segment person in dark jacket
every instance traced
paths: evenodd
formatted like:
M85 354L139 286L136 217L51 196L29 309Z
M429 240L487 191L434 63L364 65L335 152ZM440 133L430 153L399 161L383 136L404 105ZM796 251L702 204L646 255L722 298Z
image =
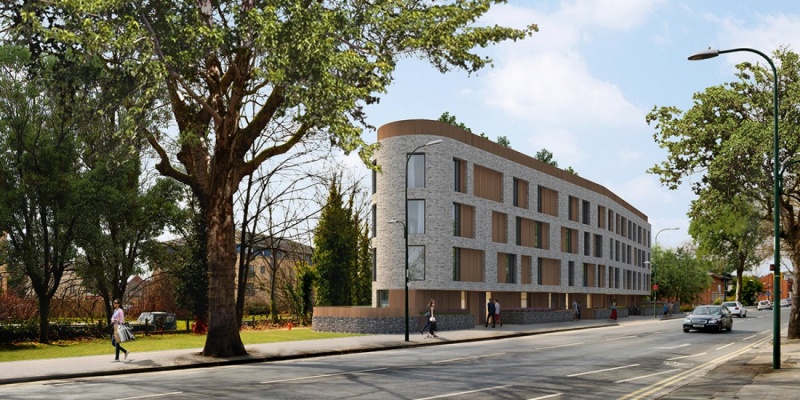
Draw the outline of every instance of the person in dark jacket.
M492 322L492 326L494 329L496 324L495 313L496 309L495 306L495 302L490 298L487 303L487 315L486 320L485 327L488 327L489 320L491 317Z

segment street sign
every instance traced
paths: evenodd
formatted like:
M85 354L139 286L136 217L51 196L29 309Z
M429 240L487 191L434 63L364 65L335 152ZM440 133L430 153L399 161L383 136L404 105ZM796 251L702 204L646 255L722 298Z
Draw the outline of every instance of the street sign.
M657 284L653 284L652 289L654 290L658 290L658 286Z

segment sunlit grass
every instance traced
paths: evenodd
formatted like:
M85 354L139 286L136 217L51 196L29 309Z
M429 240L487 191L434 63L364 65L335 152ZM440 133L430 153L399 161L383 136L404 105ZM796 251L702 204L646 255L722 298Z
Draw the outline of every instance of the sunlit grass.
M114 350L110 339L102 339L53 343L46 345L34 343L0 344L0 362L26 360L86 356L108 354L113 356ZM169 334L144 336L138 333L135 341L125 342L122 346L133 352L143 352L184 349L201 348L205 345L206 335L185 334ZM290 330L285 329L267 330L244 330L240 332L242 340L245 345L264 343L269 343L357 336L352 334L321 332L314 332L307 328L297 328Z

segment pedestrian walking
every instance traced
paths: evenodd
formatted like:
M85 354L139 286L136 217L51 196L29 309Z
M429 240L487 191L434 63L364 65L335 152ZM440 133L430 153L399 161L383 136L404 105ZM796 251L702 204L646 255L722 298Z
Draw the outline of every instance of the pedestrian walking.
M485 327L488 327L489 320L491 319L492 321L492 326L494 329L496 324L495 313L495 302L490 298L487 303L487 315L486 320Z
M665 319L667 318L668 310L669 312L669 307L667 302L664 302L663 305L663 318Z
M428 338L433 337L438 337L435 333L437 329L437 323L434 310L435 308L435 302L432 298L428 305L428 312L429 316L428 319L429 323L425 326L429 329ZM423 332L424 330L426 328L423 328Z
M575 300L573 303L574 315L574 319L576 320L580 320L581 318L581 309L580 302L579 300Z
M495 299L495 307L494 322L498 324L499 324L501 328L503 326L502 321L500 315L500 310L501 310L499 301Z
M112 331L111 343L115 348L115 362L119 361L120 351L121 351L125 354L123 359L127 359L130 352L122 347L120 344L121 342L118 331L118 327L125 322L124 312L121 307L119 299L115 299L113 302L114 312L111 319Z
M617 306L615 301L612 301L611 308L611 313L609 317L609 321L610 320L616 321L618 317L617 312Z

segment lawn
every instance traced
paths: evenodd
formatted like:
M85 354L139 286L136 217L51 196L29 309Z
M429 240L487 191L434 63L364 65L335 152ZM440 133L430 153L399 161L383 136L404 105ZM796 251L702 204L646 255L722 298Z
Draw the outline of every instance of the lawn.
M38 359L42 359L112 354L114 350L109 339L95 339L97 340L73 341L44 345L37 343L28 343L6 344L0 345L0 362ZM138 335L135 341L125 342L124 347L130 351L135 352L198 348L203 348L207 336L183 333L179 334L150 335L148 336ZM244 330L240 332L242 340L245 345L252 344L310 340L355 336L351 334L320 332L314 332L309 328L297 328L290 330L285 329L265 330Z

